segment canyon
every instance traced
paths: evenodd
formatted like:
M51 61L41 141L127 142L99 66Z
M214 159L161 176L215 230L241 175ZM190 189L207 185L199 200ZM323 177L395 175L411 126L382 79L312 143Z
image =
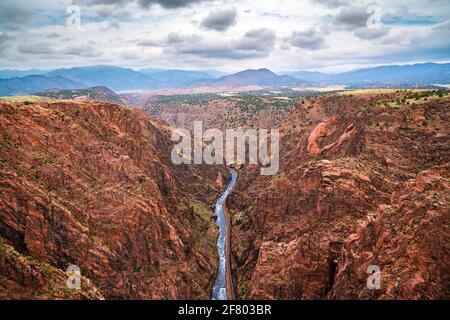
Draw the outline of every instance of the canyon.
M228 202L232 218L232 269L234 289L240 299L449 299L450 267L449 159L449 112L450 100L447 94L397 90L375 90L347 92L308 98L298 102L280 128L280 172L272 177L261 177L256 169L248 167L241 171L238 183ZM370 290L366 284L368 266L379 266L381 273L381 289Z
M0 104L1 140L0 187L1 191L0 208L0 297L12 299L25 298L50 299L73 298L137 299L209 299L216 271L217 253L215 245L217 234L213 217L208 213L221 190L214 184L218 171L227 176L227 167L189 166L174 166L170 159L170 128L139 111L127 107L99 101L80 102L60 100L44 100L37 102L4 102ZM82 292L68 290L65 285L66 277L64 272L70 263L80 267L82 277Z
M280 129L280 169L274 176L260 175L260 164L243 164L235 167L239 177L225 204L230 221L230 289L235 299L448 299L450 295L450 198L449 170L450 98L446 90L358 90L300 97L280 114L264 108L258 111L246 127ZM217 273L219 260L216 243L219 233L215 224L214 205L230 181L230 174L226 165L175 165L170 158L175 143L170 138L175 126L188 127L194 120L205 120L204 104L188 110L183 106L184 119L169 116L152 104L151 111L103 101L88 100L82 101L43 98L30 101L25 98L0 103L0 297L9 299L210 299ZM69 264L79 265L82 276L82 291L66 289L66 269ZM236 127L245 110L235 109L236 117L228 121L217 114L205 122L205 128ZM373 290L366 286L368 266L380 266L382 288Z

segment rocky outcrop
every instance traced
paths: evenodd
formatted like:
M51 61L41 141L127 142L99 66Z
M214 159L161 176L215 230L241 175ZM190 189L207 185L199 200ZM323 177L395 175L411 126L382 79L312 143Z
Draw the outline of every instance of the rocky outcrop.
M416 178L405 182L402 188L392 194L388 205L381 205L358 223L355 233L350 234L344 243L339 268L336 273L336 280L330 298L363 299L377 298L382 299L449 299L449 293L450 275L449 271L450 215L449 207L450 203L449 166L446 165L419 173ZM371 265L379 266L380 270L380 290L368 290L366 283L367 274L363 276L367 269Z
M80 290L69 289L66 282L69 278L68 274L57 268L39 261L30 256L20 254L13 248L2 241L0 245L0 299L11 299L15 300L20 299L77 299L103 299L103 297L97 288L92 284L90 280L84 277L80 277Z
M449 220L448 177L449 149L448 145L450 100L448 96L440 97L431 93L425 98L405 90L378 93L332 94L299 101L288 119L283 123L280 146L280 172L272 177L260 177L256 168L245 167L240 171L238 184L228 203L233 219L233 232L232 255L235 289L240 298L265 299L449 299ZM367 288L368 266L379 266L381 274L381 289ZM425 119L417 121L419 115Z
M170 160L170 129L139 111L104 102L77 102L51 101L0 103L0 187L2 195L0 202L0 239L22 255L29 256L40 263L65 271L69 264L79 265L82 274L96 286L103 298L146 299L208 298L216 270L217 262L215 243L217 232L213 222L213 212L206 202L220 194L214 183L218 168L175 167ZM2 277L12 278L2 259ZM17 271L28 275L28 269Z
M249 283L247 298L264 299L316 299L324 297L330 289L334 278L336 254L335 250L340 248L348 232L354 228L359 218L363 217L367 209L373 208L388 196L372 187L370 179L363 174L351 171L336 161L323 160L316 162L309 162L295 171L290 172L289 176L274 182L266 192L256 201L254 215L249 214L248 220L245 224L251 225L251 233L258 235L254 241L243 247L235 243L236 250L243 250L236 253L239 263L247 263L245 251L253 246L254 253L249 254L248 258L258 255Z

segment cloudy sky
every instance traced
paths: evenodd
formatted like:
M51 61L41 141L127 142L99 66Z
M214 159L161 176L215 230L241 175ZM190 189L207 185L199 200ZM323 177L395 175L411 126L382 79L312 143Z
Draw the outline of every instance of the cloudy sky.
M401 64L430 61L441 62L450 62L450 0L229 0L35 0L0 0L0 68L51 68L103 64L139 68L145 67L208 70L212 69L229 72L250 68L266 67L276 71L299 70L311 70L334 72L385 64ZM80 9L80 24L78 29L75 15L71 9L74 4Z

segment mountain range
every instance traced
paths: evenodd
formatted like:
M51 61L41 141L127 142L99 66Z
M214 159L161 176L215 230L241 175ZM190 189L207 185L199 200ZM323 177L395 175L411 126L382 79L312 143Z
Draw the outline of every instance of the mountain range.
M250 69L231 74L218 77L219 73L212 71L197 71L157 69L149 68L136 70L114 66L99 66L79 67L58 69L46 72L38 69L26 70L0 70L0 80L0 95L7 95L28 94L53 89L79 89L96 86L105 86L115 91L149 90L154 89L207 86L208 87L230 87L254 85L271 87L309 85L334 85L338 84L347 86L384 85L413 85L422 84L427 85L441 83L450 83L450 64L423 63L423 64L383 66L356 70L342 73L332 74L304 71L296 71L288 72L284 75L279 75L265 68L256 70Z
M48 70L36 69L20 70L16 69L2 69L4 70L0 70L0 79L8 79L16 77L22 77L32 75L41 75L47 72L48 72Z
M421 63L423 64L381 66L377 67L360 69L343 73L331 74L304 71L288 72L287 74L297 79L329 84L357 85L370 84L428 84L449 83L450 79L450 63L443 64L429 63Z
M231 87L255 85L260 86L292 86L304 84L311 84L311 81L297 79L287 75L278 75L271 71L265 68L257 69L258 70L249 69L234 74L223 76L217 79L209 80L201 80L194 83L193 85L203 86L224 87Z
M113 66L93 66L91 67L78 67L67 69L57 69L45 74L49 76L61 76L68 79L79 82L91 87L94 86L106 86L115 91L124 90L143 89L151 85L152 82L150 78L143 74L132 69Z
M29 75L24 77L16 77L8 79L0 79L0 96L7 96L34 93L50 89L50 88L69 89L79 89L88 87L84 84L64 77L58 76L49 77L41 75Z
M140 69L139 72L151 78L154 87L158 87L158 86L162 88L167 87L173 87L190 86L194 82L200 80L216 79L216 77L209 73L201 71L174 70L155 69L150 68L145 69Z

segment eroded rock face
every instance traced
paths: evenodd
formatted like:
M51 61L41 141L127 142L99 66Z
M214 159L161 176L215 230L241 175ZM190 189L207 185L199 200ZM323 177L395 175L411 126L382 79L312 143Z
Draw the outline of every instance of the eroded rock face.
M389 205L381 205L358 223L355 233L349 235L344 244L341 259L336 275L336 281L330 294L331 298L351 298L366 299L370 298L391 299L425 299L448 298L448 285L450 284L449 261L450 225L450 212L448 208L450 198L449 175L449 166L445 165L421 172L415 178L404 183L402 188L392 194ZM379 265L381 276L380 290L368 290L365 277L360 276L371 265Z
M80 289L75 290L68 288L66 282L68 279L68 274L59 269L47 264L41 262L29 256L20 255L15 249L0 239L0 273L2 276L0 279L0 299L41 299L104 299L99 290L92 284L90 280L84 277L80 277Z
M351 171L335 161L322 160L317 162L309 162L291 173L284 179L274 183L257 202L254 216L249 217L249 221L258 237L254 244L258 257L249 284L248 298L260 299L316 299L324 297L331 288L334 276L335 260L347 233L354 228L359 218L363 217L367 209L376 207L377 201L388 196L372 188L369 177Z
M187 298L208 298L216 270L217 260L214 243L217 234L207 202L220 193L213 183L218 169L173 166L170 160L170 129L141 112L122 106L101 102L40 101L36 103L0 103L0 187L2 195L0 201L0 238L5 244L13 247L18 253L60 270L65 270L68 264L78 265L83 276L89 278L104 298L168 299ZM8 268L2 268L2 277L9 279Z
M449 298L449 231L448 165L450 157L448 141L449 133L450 97L422 99L411 98L411 94L401 91L389 93L344 95L327 95L298 103L287 121L283 123L280 147L281 171L273 177L260 177L252 167L241 170L236 191L231 195L228 203L233 217L233 271L235 288L240 298L261 299L346 299L350 298L371 299L430 299ZM381 290L368 289L366 285L369 265L379 266L381 273ZM424 120L416 122L417 116L424 116ZM404 98L406 102L396 103Z

